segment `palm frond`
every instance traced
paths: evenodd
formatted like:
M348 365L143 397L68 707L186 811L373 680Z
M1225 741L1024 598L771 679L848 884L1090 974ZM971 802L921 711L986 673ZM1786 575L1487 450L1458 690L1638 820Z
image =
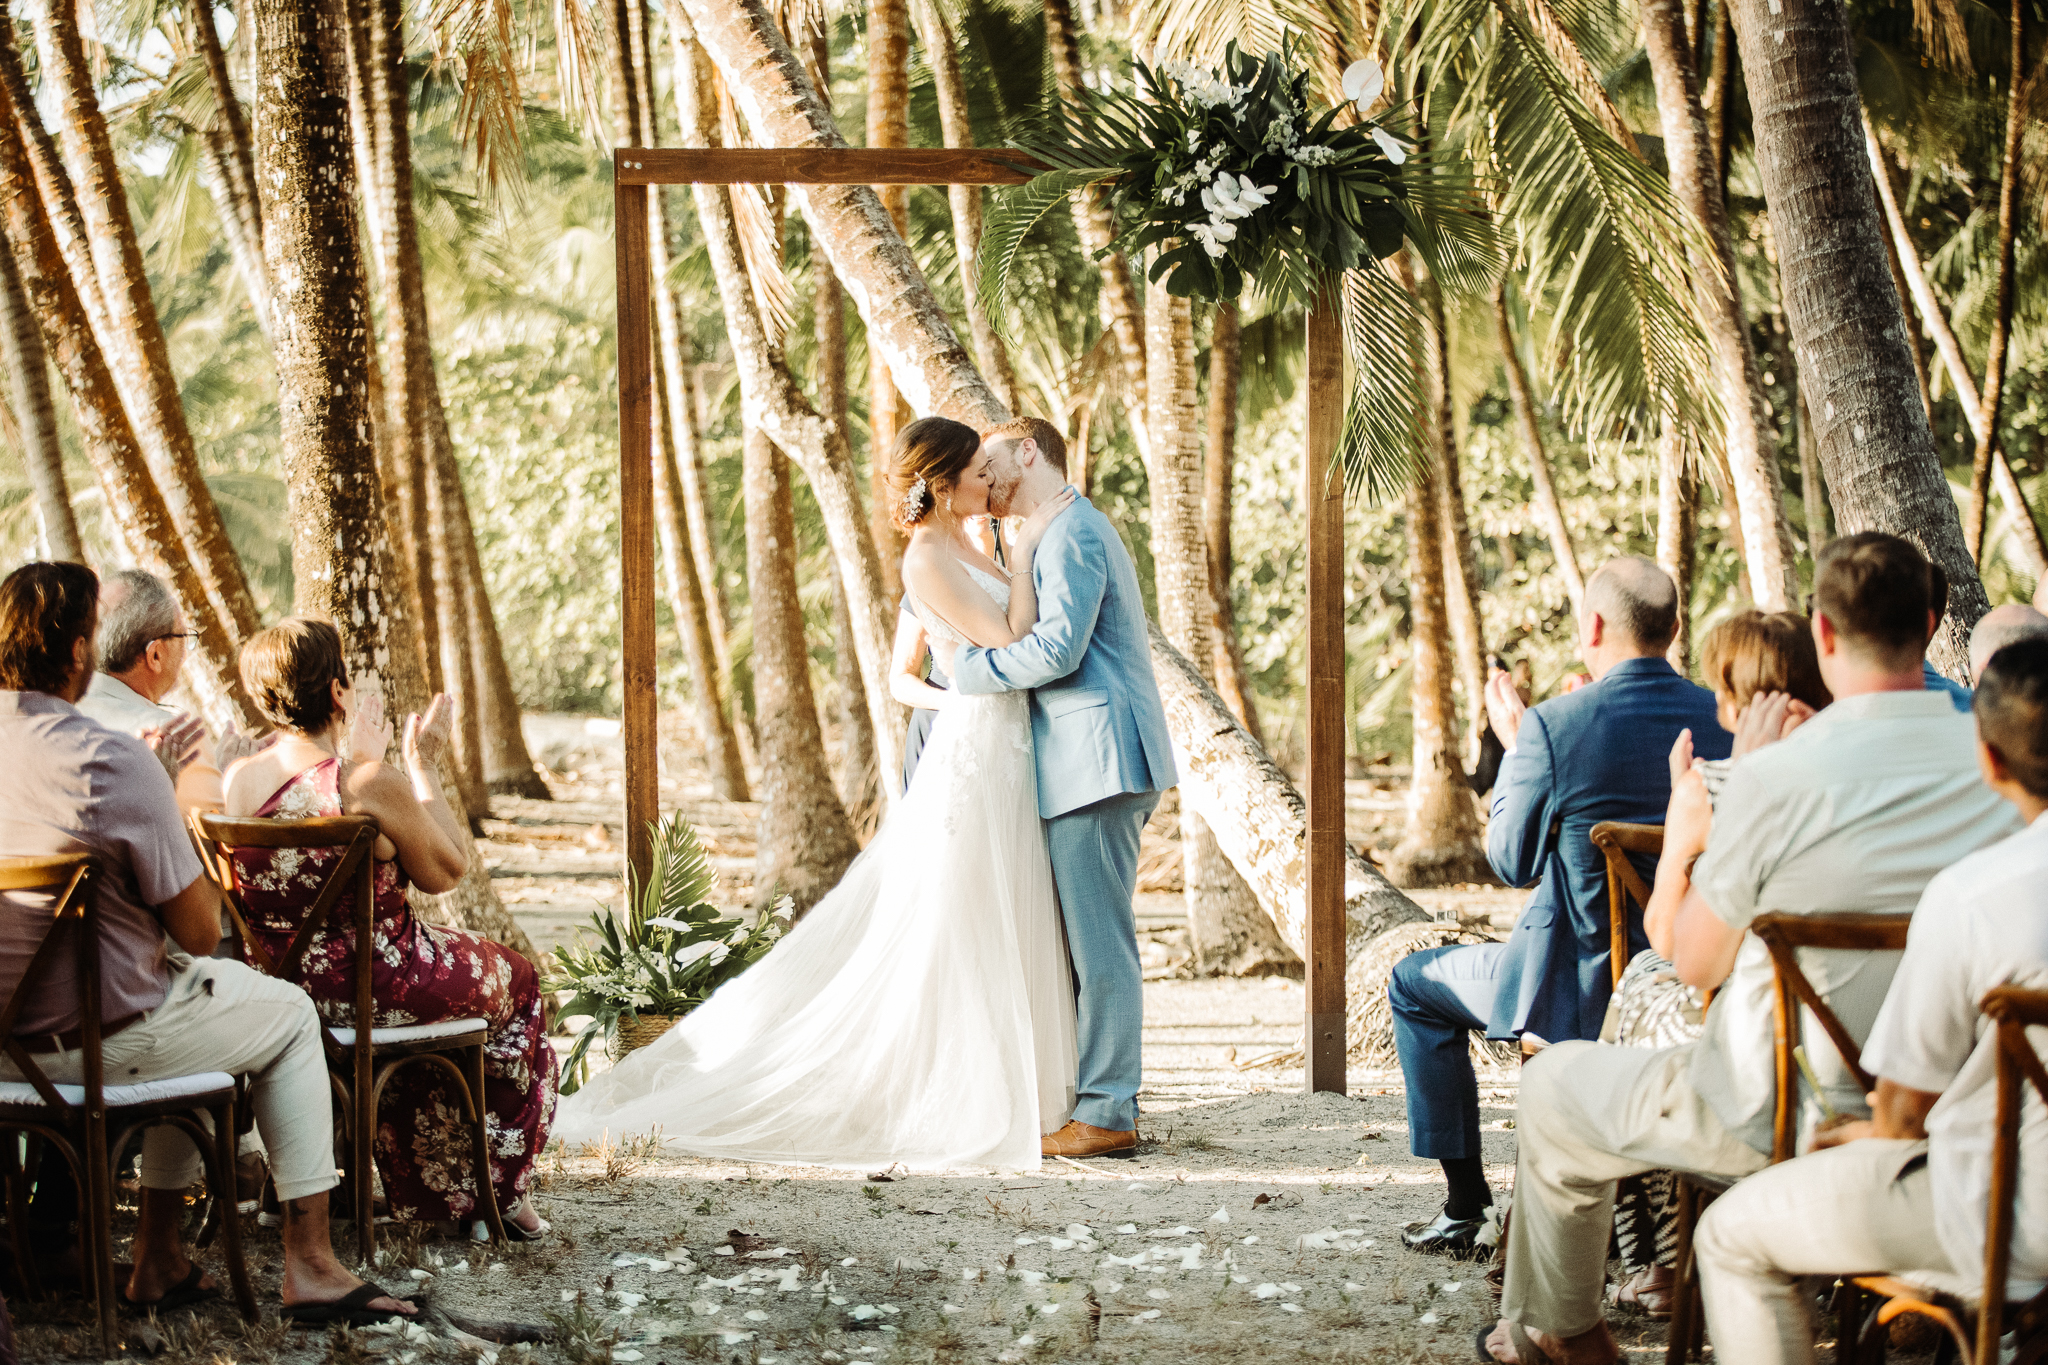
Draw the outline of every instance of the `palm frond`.
M513 0L437 0L427 19L439 60L453 56L460 66L463 92L459 123L487 189L496 187L504 170L524 166L519 153L522 103L518 77L518 48L513 35Z
M1422 439L1418 418L1426 407L1420 387L1422 318L1414 300L1382 263L1345 272L1342 278L1343 333L1351 374L1339 457L1348 494L1376 502L1406 487Z
M1074 191L1123 173L1119 165L1097 165L1080 167L1061 167L1040 173L1028 183L1009 192L992 196L981 242L980 297L995 329L1010 341L1012 316L1016 311L1012 281L1027 240L1045 217L1063 205Z

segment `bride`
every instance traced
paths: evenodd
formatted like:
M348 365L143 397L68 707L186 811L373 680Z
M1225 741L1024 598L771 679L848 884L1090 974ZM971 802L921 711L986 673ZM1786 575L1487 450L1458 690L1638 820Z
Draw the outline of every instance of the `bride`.
M1067 951L1040 817L1027 693L966 696L928 688L923 704L942 708L908 790L844 878L761 960L662 1036L561 1102L555 1130L569 1144L658 1130L668 1149L733 1160L864 1168L883 1166L1037 1168L1041 1137L1066 1123L1075 1100L1075 1005ZM932 640L1000 647L1028 634L1037 616L1030 559L1045 529L1073 501L1070 487L1027 518L1003 570L969 538L969 521L1009 504L973 427L929 417L905 427L891 456L892 518L912 534L902 567L909 601Z

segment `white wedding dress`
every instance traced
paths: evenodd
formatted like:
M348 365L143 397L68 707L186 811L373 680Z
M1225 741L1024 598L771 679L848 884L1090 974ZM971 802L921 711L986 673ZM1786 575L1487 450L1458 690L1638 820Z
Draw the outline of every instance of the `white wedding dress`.
M1037 1168L1041 1135L1065 1124L1075 1099L1075 1009L1068 958L1037 803L1032 735L1025 693L957 698L938 716L909 790L843 878L761 961L724 987L654 1044L637 1051L560 1103L554 1131L570 1145L659 1131L664 1147L730 1160L861 1168ZM932 640L958 641L957 634L913 598L912 603ZM1007 609L1009 584L970 566L978 582Z

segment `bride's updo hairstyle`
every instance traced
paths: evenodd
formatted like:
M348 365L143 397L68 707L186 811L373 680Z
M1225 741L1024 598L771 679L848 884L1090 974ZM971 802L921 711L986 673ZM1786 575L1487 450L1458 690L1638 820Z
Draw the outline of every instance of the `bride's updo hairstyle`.
M889 511L893 524L906 531L922 523L973 461L982 441L975 428L947 418L934 416L915 420L901 431L890 454L888 485L893 497Z

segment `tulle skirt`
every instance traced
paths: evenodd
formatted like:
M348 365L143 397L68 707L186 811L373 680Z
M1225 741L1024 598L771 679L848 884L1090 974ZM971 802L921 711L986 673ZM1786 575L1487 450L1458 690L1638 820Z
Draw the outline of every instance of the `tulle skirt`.
M1041 822L1026 696L1011 693L962 699L938 717L910 789L845 876L764 958L661 1037L561 1101L554 1128L568 1144L658 1132L670 1150L732 1160L863 1168L1037 1168L1040 1135L1064 1125L1075 1101L1076 1051L1072 979Z

